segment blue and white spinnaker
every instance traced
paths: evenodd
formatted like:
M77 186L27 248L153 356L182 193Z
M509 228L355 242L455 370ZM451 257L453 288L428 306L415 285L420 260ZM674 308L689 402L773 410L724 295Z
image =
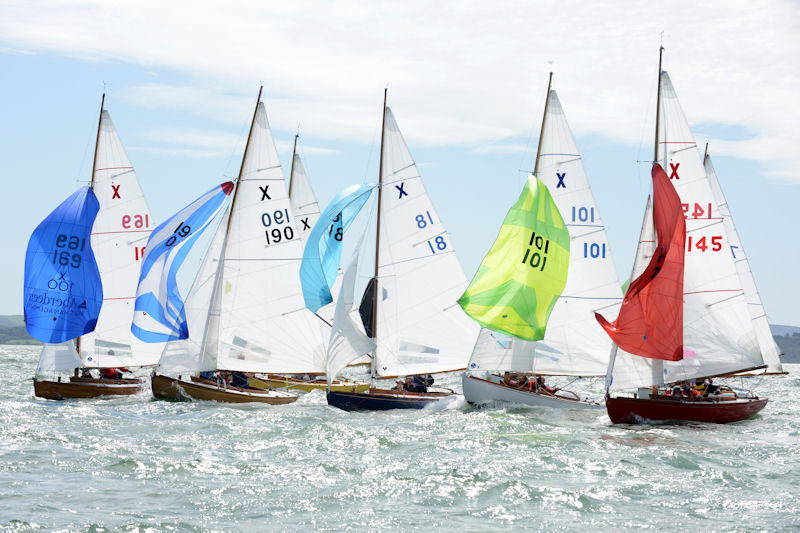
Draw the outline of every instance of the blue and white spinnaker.
M179 269L195 242L216 216L233 190L233 182L225 182L206 193L156 228L152 233L147 243L136 295L134 316L131 332L142 341L156 343L188 338L189 331L182 298L178 289L176 278Z
M340 265L344 232L365 204L375 186L362 184L348 187L340 192L324 210L307 239L300 270L300 276L305 304L308 309L315 312L324 305L332 302L331 288L334 282Z

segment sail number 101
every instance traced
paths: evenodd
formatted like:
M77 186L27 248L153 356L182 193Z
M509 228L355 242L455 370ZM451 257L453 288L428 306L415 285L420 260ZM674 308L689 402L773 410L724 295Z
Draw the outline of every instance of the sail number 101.
M528 265L532 268L544 271L545 266L547 259L547 255L549 252L549 240L533 232L532 231L528 246L522 259L522 263Z

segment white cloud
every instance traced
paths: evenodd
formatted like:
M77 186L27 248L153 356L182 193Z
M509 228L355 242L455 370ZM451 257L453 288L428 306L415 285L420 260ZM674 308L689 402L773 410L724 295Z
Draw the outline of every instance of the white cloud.
M656 87L656 55L660 31L665 30L666 62L690 122L738 125L754 133L752 142L720 142L716 152L730 151L762 163L766 172L777 178L800 180L800 163L795 156L800 107L793 104L800 81L796 64L800 52L797 4L788 0L771 0L757 5L741 0L696 3L692 0L666 2L498 1L367 3L352 1L251 2L242 0L224 3L140 1L111 3L98 0L5 3L0 21L0 36L16 50L46 51L94 60L123 60L146 66L176 69L197 83L193 85L150 84L129 89L124 97L136 105L172 107L227 124L247 124L258 80L264 80L267 106L273 126L293 131L299 121L305 132L321 138L373 141L378 126L383 85L390 84L389 100L409 141L417 145L474 145L527 134L540 120L549 61L555 61L555 83L576 134L597 134L612 142L639 143L650 135Z

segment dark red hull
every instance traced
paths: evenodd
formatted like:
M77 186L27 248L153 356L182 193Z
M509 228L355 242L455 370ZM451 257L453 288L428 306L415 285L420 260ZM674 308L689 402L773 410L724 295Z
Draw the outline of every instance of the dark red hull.
M610 420L616 424L624 423L631 424L645 423L649 421L664 421L668 420L719 423L729 423L747 419L755 415L766 406L769 398L739 398L727 401L711 401L633 398L620 397L607 399L606 406Z

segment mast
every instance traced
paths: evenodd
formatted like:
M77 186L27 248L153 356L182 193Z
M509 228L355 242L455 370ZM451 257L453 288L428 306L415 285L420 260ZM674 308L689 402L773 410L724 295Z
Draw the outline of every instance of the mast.
M102 93L100 111L98 120L98 124L96 136L95 151L94 150L93 164L90 181L90 188L93 189L94 185L95 176L97 160L100 134L102 122L102 117L104 106L105 93ZM76 340L76 351L80 357L80 347L81 335Z
M538 174L539 162L541 151L543 139L543 135L545 126L546 118L549 105L549 97L552 81L553 74L552 70L549 74L548 86L545 105L543 115L538 145L534 171L534 175L538 178Z
M263 85L260 86L256 104L254 110L242 160L237 179L237 185L234 191L230 209L231 214L232 214L238 194L240 182L241 182L243 173L244 165L247 158L248 152L259 104L260 104ZM226 242L227 240L227 233L230 231L231 217L229 216L226 228ZM223 245L223 255L225 248Z
M657 93L655 134L653 163L658 163L659 130L660 126L660 113L661 91L662 56L663 56L664 47L660 45L659 54L658 79Z
M375 278L373 297L373 319L372 328L373 338L377 339L377 325L379 293L378 277L379 271L379 258L381 207L382 195L383 167L384 144L385 130L386 102L387 98L388 88L384 88L383 112L382 116L381 137L379 164L378 190L377 207L376 230L376 244L375 257L374 280ZM377 340L376 343L376 349L371 362L371 377L375 374L377 350Z
M294 162L296 151L297 140L299 136L299 133L295 135L291 162L290 169L290 177L289 188L288 193L290 199L292 194L293 174L294 166Z
M654 164L658 162L659 135L660 121L661 88L662 62L664 47L660 44L659 51L658 80L657 92L655 136L654 145ZM652 362L652 370L653 382L659 385L664 385L664 380L663 361L655 358ZM662 166L666 168L667 149L665 144L664 153L664 161Z

